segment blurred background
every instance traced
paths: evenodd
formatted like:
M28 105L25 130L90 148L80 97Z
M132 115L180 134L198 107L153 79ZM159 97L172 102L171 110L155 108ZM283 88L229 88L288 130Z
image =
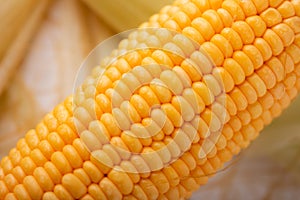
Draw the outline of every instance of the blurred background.
M154 13L159 11L162 6L173 1L171 0L132 0L128 1L122 0L28 0L24 1L14 0L0 0L0 129L0 159L8 153L10 149L14 147L18 139L22 137L28 129L33 128L43 116L72 92L73 86L77 71L86 56L98 43L119 32L136 27ZM284 113L262 132L258 139L211 179L207 185L203 186L190 199L223 199L227 200L242 199L255 199L259 200L278 199L300 199L300 99L298 98Z

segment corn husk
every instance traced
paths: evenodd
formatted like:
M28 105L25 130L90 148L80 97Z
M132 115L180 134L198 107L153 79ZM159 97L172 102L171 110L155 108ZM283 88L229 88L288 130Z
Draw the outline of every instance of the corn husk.
M16 67L20 64L26 53L27 47L30 46L30 41L42 20L51 1L49 0L45 0L41 1L37 0L25 0L27 1L11 0L8 1L4 0L0 0L0 17L1 21L0 26L0 36L1 40L0 45L0 94L1 94L14 72Z
M152 1L144 0L128 0L130 1L122 0L81 0L85 3L94 11L98 14L99 17L115 30L119 32L138 27L138 25L145 21L152 15L160 10L164 5L171 4L174 0L150 0Z

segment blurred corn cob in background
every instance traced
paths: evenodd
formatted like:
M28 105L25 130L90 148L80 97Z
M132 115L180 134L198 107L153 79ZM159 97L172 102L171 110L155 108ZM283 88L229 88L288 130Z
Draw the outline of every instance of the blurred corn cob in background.
M41 1L37 0L28 0L24 1L12 0L7 1L5 0L0 0L0 17L1 21L0 26L0 96L6 85L9 80L10 80L12 75L15 71L15 69L21 62L25 55L33 35L42 21L51 1L49 0L45 0Z

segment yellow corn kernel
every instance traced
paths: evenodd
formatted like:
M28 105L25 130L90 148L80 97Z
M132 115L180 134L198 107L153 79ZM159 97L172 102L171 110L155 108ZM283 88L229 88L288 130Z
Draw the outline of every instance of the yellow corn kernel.
M270 68L267 66L265 65L258 70L257 71L258 76L264 81L264 85L265 84L267 89L270 89L274 87L276 83L276 78L274 74Z
M255 90L251 84L247 81L244 82L244 83L239 86L239 88L245 96L246 97L248 102L250 103L248 104L252 104L256 102L258 97L258 96Z
M22 184L18 184L20 185L16 185L13 191L15 195L15 197L11 199L29 199L31 198L28 193L24 185Z
M232 23L233 23L233 19L229 12L226 10L222 8L220 8L216 10L218 11L217 12L221 18L224 25L224 27L231 27Z
M221 35L225 37L230 43L232 47L234 50L238 50L242 48L243 47L243 43L242 40L237 32L231 28L225 28L221 31Z
M264 39L260 38L256 38L254 42L254 46L259 50L262 55L264 61L265 61L269 60L272 56L272 51L270 46L269 45Z
M226 10L230 13L234 20L238 21L239 20L243 20L245 19L245 15L242 8L240 7L238 3L232 0L227 0L229 1L224 1L222 4L222 8Z
M282 3L277 9L280 13L283 18L287 18L295 15L295 9L292 3L287 1L286 1Z
M201 17L194 19L191 24L192 26L193 27L202 35L205 40L209 40L215 33L215 32L211 24L203 18Z
M254 33L249 25L244 21L238 21L234 23L233 23L232 27L240 36L243 42L243 44L251 44L253 41L255 37Z
M222 65L224 58L222 53L218 47L211 42L206 42L201 45L201 50L205 52L209 57L213 63L217 66L218 66ZM209 66L209 64L205 65L208 66ZM211 72L211 71L212 70L208 71ZM197 64L199 63L198 61ZM202 66L201 64L200 66Z
M36 180L33 176L26 176L23 181L23 184L31 198L41 199L42 195L43 195L43 191L40 186Z
M274 8L269 8L267 9L259 15L263 18L262 19L266 22L267 27L271 27L281 22L282 20L281 16L278 10Z
M89 194L95 199L100 200L100 199L107 200L106 196L103 192L99 186L100 185L95 184L91 184L88 189Z
M202 14L203 18L207 20L213 27L214 28L216 33L219 33L223 28L223 23L221 19L215 10L208 10L206 11Z
M275 56L280 54L283 50L284 49L284 45L282 41L278 35L273 31L271 29L267 29L263 37L267 42L270 46L272 50L273 54L274 56L275 54Z
M293 43L295 36L292 29L288 25L284 24L279 24L273 27L273 31L279 36L283 43L283 44L285 47L291 45Z
M69 200L73 199L73 198L70 193L69 193L65 187L60 184L58 185L56 185L54 189L54 193L57 198L60 199L65 199Z
M159 154L154 151L151 147L145 147L142 152L141 157L145 162L151 171L154 171L163 168L163 163L161 159L160 158Z
M218 34L217 34L212 37L211 42L215 44L222 52L224 57L227 58L227 57L231 57L233 52L232 46L230 45L229 41L225 39L222 35Z
M230 74L234 81L235 85L238 85L242 83L245 79L245 74L242 68L234 59L230 58L229 58L224 61L224 65L223 65L225 70L227 70Z
M3 178L4 183L6 184L7 188L9 191L13 191L16 185L18 185L18 183L16 179L12 174L9 174L4 177Z
M201 77L204 73L205 74L211 73L213 66L212 62L208 59L208 57L203 54L203 53L199 51L195 51L191 56L191 61L193 61L189 64L192 64L194 68L200 68L196 70L197 72L200 71L199 75L197 75ZM207 42L206 44L208 44ZM207 45L206 46L207 48ZM193 75L192 76L193 78Z

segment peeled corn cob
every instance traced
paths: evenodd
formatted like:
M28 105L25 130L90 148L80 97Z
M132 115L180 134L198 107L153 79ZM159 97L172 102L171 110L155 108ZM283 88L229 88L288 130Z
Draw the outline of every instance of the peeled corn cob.
M185 199L228 161L242 149L249 145L250 141L257 137L259 132L285 109L296 96L300 88L300 0L274 1L260 0L246 1L234 0L216 1L178 0L173 5L164 7L159 14L153 16L140 27L168 28L183 34L173 35L163 31L155 32L134 33L121 43L118 50L113 53L119 57L107 61L109 68L102 74L101 67L96 67L91 75L82 85L74 97L70 97L60 104L39 123L35 129L28 132L1 162L0 175L0 199ZM158 43L170 52L159 49L142 50L143 45L150 46ZM143 127L149 127L155 130L162 128L157 134L149 136ZM200 49L185 39L182 35L187 36L201 45ZM151 84L152 77L159 77L156 84ZM153 64L170 68L152 68ZM204 51L209 56L210 60L200 53ZM158 104L161 109L151 108ZM121 54L125 50L131 50L126 54ZM148 45L140 41L149 41ZM192 66L198 66L200 70ZM138 66L149 66L144 68Z

